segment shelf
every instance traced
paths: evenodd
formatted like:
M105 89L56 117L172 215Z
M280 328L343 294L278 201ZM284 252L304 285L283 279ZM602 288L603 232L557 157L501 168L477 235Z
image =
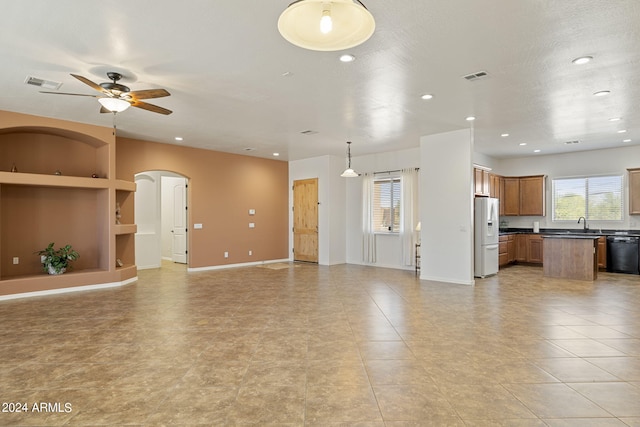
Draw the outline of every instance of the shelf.
M37 174L4 172L0 172L0 184L26 185L31 186L56 187L76 188L99 189L107 189L110 185L109 180L98 178L67 176Z
M116 190L120 191L124 191L135 192L136 190L136 184L137 183L128 181L120 180L115 180L115 186Z
M114 225L115 234L118 235L135 234L137 231L137 225L135 224L118 224Z

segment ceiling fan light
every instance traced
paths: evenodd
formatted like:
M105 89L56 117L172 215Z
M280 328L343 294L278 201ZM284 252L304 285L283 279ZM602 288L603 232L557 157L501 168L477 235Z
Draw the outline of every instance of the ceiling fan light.
M278 30L285 39L295 45L306 49L318 51L334 51L346 49L359 45L369 39L375 30L375 21L372 15L359 0L297 0L290 4L279 17L278 24Z
M116 113L124 111L132 105L127 101L122 99L116 98L105 97L103 98L98 98L98 100L103 107L108 110Z

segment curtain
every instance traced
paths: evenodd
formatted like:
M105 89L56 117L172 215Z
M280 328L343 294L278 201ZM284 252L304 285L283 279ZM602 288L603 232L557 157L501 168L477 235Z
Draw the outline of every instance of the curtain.
M415 245L417 238L415 229L418 222L418 171L414 168L409 169L403 169L401 172L402 183L401 210L401 226L400 233L403 265L410 266L415 264Z
M374 178L372 173L363 173L363 204L362 202L363 213L362 223L363 227L363 262L374 263L376 262L376 240L373 228L373 215L374 211L373 206L373 194Z

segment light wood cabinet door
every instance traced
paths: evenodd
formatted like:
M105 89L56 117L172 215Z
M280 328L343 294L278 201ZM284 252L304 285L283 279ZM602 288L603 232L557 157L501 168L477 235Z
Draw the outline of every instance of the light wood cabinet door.
M508 263L512 263L516 261L516 246L515 237L514 235L510 235L508 236L507 247L507 257Z
M489 172L483 169L478 168L474 168L474 191L475 195L480 196L489 196L490 192L490 179Z
M504 184L505 180L504 177L499 177L499 196L498 194L499 202L499 215L501 216L505 215L505 208L504 203L505 197Z
M528 257L527 262L534 263L543 263L543 240L541 235L528 235Z
M504 177L504 187L503 191L504 195L502 204L504 208L503 214L506 216L516 216L520 214L520 179L516 177L517 178Z
M629 214L640 214L640 167L635 169L629 169Z
M530 177L519 177L519 215L524 216L545 216L545 176L532 176Z
M524 234L517 234L515 237L515 261L520 262L527 262L528 258L528 235Z
M489 196L493 198L500 198L500 176L493 174L489 174Z
M606 269L607 254L606 251L606 238L605 236L601 236L598 241L598 256L597 260L599 268Z

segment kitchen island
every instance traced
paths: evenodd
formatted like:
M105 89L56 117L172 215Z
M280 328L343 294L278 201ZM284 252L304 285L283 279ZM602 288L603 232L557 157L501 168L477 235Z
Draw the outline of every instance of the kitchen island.
M597 277L598 267L598 242L599 236L593 235L557 234L555 235L543 235L543 275L550 277L554 277L570 279L594 281Z

